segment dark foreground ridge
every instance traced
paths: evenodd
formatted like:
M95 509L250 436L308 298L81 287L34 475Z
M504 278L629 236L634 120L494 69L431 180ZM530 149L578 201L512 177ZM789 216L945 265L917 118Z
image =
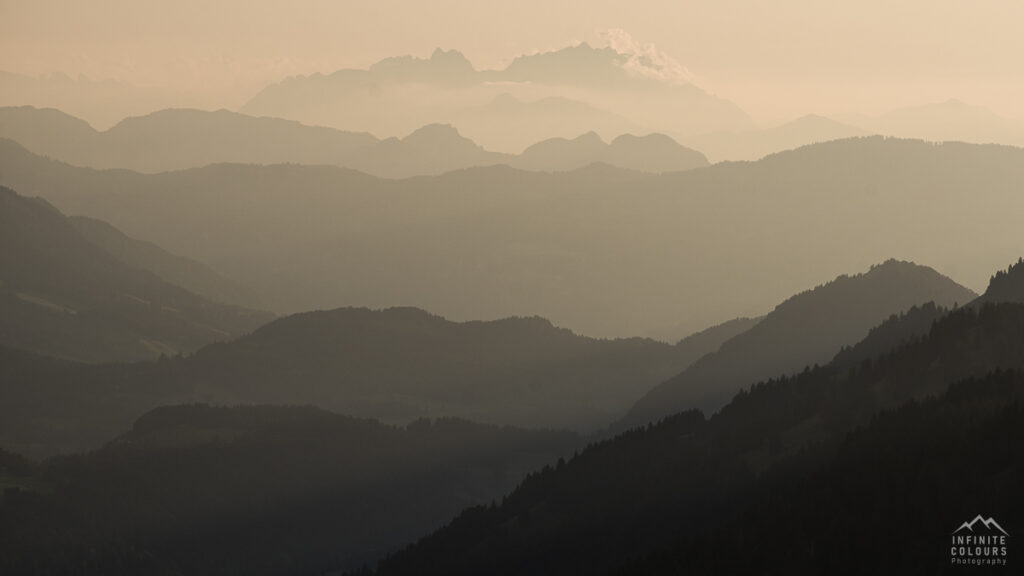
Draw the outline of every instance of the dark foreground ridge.
M848 369L831 365L759 384L739 394L718 414L706 421L699 412L684 412L593 446L570 460L532 475L498 505L469 509L447 527L383 562L377 574L524 574L604 573L755 572L765 566L789 566L794 573L841 573L861 569L940 572L949 568L948 534L978 510L997 510L1001 522L1019 525L1024 516L1012 479L1024 469L1020 403L1024 390L1024 305L1003 304L955 310L933 325L928 334Z
M717 351L702 358L681 373L655 387L636 403L617 426L619 430L644 424L683 410L695 408L710 414L722 407L742 387L762 379L795 373L809 366L827 363L842 347L858 342L874 327L893 314L930 302L942 307L964 304L977 297L974 293L930 268L907 262L889 260L861 274L840 276L831 282L796 295L780 304L753 328L726 341Z
M0 572L58 574L73 566L83 574L160 573L219 574L230 568L253 574L307 574L358 569L463 510L450 524L380 563L378 574L455 574L674 573L685 570L748 572L759 566L791 566L796 573L844 572L852 567L947 570L949 533L981 511L990 511L1011 533L1024 519L1014 482L1024 470L1019 402L1024 396L1024 304L990 303L947 312L922 335L904 338L888 352L868 356L875 344L845 349L844 360L751 386L708 420L698 411L685 411L594 445L569 458L580 439L568 433L508 429L445 419L397 428L308 408L267 407L223 408L196 406L157 409L138 420L130 432L89 455L52 459L38 465L0 452L5 491L0 510L3 532L16 535L0 542ZM923 307L890 319L865 340L887 338L933 308Z
M305 407L254 406L229 408L194 405L159 408L141 417L127 433L91 454L51 460L35 466L0 452L0 483L7 487L0 499L0 574L188 574L192 575L251 574L317 574L325 568L358 567L442 524L464 507L487 502L509 491L528 472L569 453L579 445L579 438L571 433L485 426L455 419L421 420L404 427L393 427Z

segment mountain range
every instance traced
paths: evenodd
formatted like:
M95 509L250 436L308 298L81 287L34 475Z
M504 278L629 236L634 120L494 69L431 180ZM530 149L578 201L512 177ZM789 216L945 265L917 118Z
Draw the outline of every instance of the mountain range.
M592 130L608 141L622 134L663 133L705 154L712 162L748 160L818 142L870 134L937 141L956 141L1024 146L1024 123L957 99L899 108L877 115L843 113L827 116L808 114L778 125L753 123L734 103L702 90L678 68L638 55L581 43L552 51L521 55L502 70L477 70L458 50L437 50L428 59L409 56L387 58L363 70L340 70L332 74L291 77L265 87L241 107L222 98L217 104L193 94L59 74L35 78L0 71L5 93L0 94L0 106L41 106L62 109L105 129L132 117L144 117L172 108L231 106L235 110L262 118L262 126L247 131L251 137L225 141L225 134L186 122L171 134L178 138L192 132L212 141L194 151L182 150L178 160L191 154L201 156L213 145L221 146L219 162L242 153L254 158L294 136L282 118L349 131L341 135L321 131L317 148L300 141L274 155L276 159L298 154L303 158L328 156L327 162L333 164L339 140L367 138L399 138L429 124L449 124L487 150L513 155L539 141L555 138L571 139ZM125 146L119 153L142 171L169 170L160 159ZM235 130L233 118L222 114L216 128ZM0 136L13 138L34 150L30 137L20 137L0 131ZM121 128L133 137L130 125ZM177 168L202 165L194 162ZM151 163L162 168L142 167Z
M946 141L958 141L983 144L994 143L1024 147L1024 123L1001 116L986 107L974 105L955 99L945 101L913 106L898 108L877 116L851 114L837 117L841 121L849 122L875 133L899 137L910 137L939 142Z
M845 122L811 114L773 127L678 136L648 135L645 154L655 158L642 163L636 155L617 154L614 148L590 155L583 154L591 140L609 140L651 132L639 124L562 97L548 97L529 103L506 93L483 105L468 108L443 120L412 129L404 136L380 140L366 132L350 132L267 117L254 117L225 110L167 109L124 119L106 131L97 131L83 121L55 110L27 106L0 108L0 138L11 138L36 153L81 166L99 168L126 168L147 173L192 168L220 162L325 164L343 166L390 178L432 174L471 167L504 164L527 170L566 171L597 161L628 169L652 172L680 171L722 161L756 161L768 155L816 143L875 134L931 140L1024 145L1024 127L988 111L957 101L895 110L880 116L840 116ZM564 156L550 143L582 142L574 155Z
M400 429L308 408L179 406L156 409L139 417L127 432L90 454L32 463L0 450L0 478L7 488L0 499L0 523L12 537L0 541L0 566L7 572L59 573L71 566L105 574L167 571L182 566L193 574L222 573L227 565L252 573L464 574L573 573L652 574L727 569L738 573L785 564L800 572L842 572L852 553L898 539L902 543L857 566L947 569L949 558L934 555L933 535L946 539L974 511L998 507L1001 524L1015 526L1024 511L1002 499L1024 467L1020 454L1020 402L1024 397L1024 307L989 295L989 303L946 312L926 331L879 355L864 357L853 369L829 364L754 384L709 419L692 409L577 450L579 439L569 434L489 427L451 419L421 420ZM463 508L452 521L399 552L393 550ZM1000 279L1021 277L1024 264L1000 273ZM745 554L728 553L749 542L763 542ZM497 499L524 471L533 469L514 489ZM916 531L922 520L937 529ZM376 569L358 567L381 559Z
M456 416L487 422L533 427L565 426L579 430L595 430L618 418L637 398L641 399L623 422L636 425L691 406L707 407L708 398L726 398L747 381L825 360L842 346L856 342L874 324L915 304L932 301L945 305L973 299L975 294L928 268L891 261L853 278L842 277L827 285L792 298L762 320L734 320L671 345L643 339L607 341L581 337L537 317L457 324L415 309L368 310L348 309L301 314L274 321L232 342L203 348L190 356L122 367L57 364L12 350L7 353L5 404L19 409L6 417L2 444L45 453L90 446L146 410L166 403L185 402L312 404L354 415L405 423L417 417ZM138 276L168 291L191 295L148 271L130 267L131 261L154 253L149 269L161 273L160 262L168 262L166 276L205 269L129 238L103 222L65 218L49 205L8 191L8 232L21 234L6 243L6 284L27 312L62 318L71 334L82 327L79 311L58 288L74 286L93 299L124 296L139 301ZM43 320L20 323L10 314L5 345L72 358L68 352L37 343ZM137 315L131 322L145 336L166 329L168 318ZM90 346L112 356L81 359L121 359L117 331L112 337L91 339ZM102 284L80 283L83 266ZM35 283L43 267L57 285ZM161 306L172 320L186 307ZM63 423L58 430L48 425L59 413ZM154 346L163 341L151 337L138 340ZM92 232L81 235L73 222ZM1003 274L992 281L1003 286Z
M975 77L993 80L964 92L991 100L1003 79L988 62L948 57L941 25L917 40L937 68L900 75L864 67L887 51L884 29L837 64L833 49L774 70L772 19L783 7L744 12L766 20L757 33L702 10L654 14L647 27L709 27L720 46L692 33L673 38L694 70L618 28L591 32L602 40L521 53L560 32L556 10L495 51L477 40L467 47L501 65L479 70L459 49L392 57L359 68L281 78L281 70L321 70L378 57L387 45L420 49L449 24L463 30L489 8L466 4L458 16L433 4L385 17L402 39L338 33L337 18L312 23L309 7L289 7L301 19L277 22L256 53L220 34L221 51L197 51L216 16L255 31L252 7L195 18L185 10L139 51L79 50L51 58L83 38L41 42L38 7L15 10L27 26L7 26L28 51L1 59L20 71L47 62L177 85L175 89L60 74L34 77L0 71L0 575L496 576L738 574L955 574L1016 565L1015 537L1024 519L1024 260L1024 121L955 99L866 114L826 112L824 107L878 106L887 81L901 103ZM812 33L798 42L863 24L849 14L797 10ZM767 115L816 102L814 113L759 123L717 89L755 87L741 100ZM120 27L104 43L129 48L139 26ZM757 62L726 53L756 45L765 51ZM304 21L301 46L283 32ZM125 17L142 26L146 11L123 9ZM342 16L358 24L370 12L352 9ZM802 67L828 64L810 81ZM84 18L76 30L89 37L96 29ZM887 15L917 22L921 11Z
M91 448L149 409L172 403L261 404L313 405L351 415L402 424L421 417L460 417L480 422L536 428L566 427L590 433L618 421L613 430L642 424L687 408L708 408L756 379L798 370L807 363L827 361L845 345L857 343L873 325L918 303L937 301L946 305L975 295L927 267L889 261L860 276L846 277L792 298L763 319L739 319L702 331L671 345L644 339L596 340L576 335L539 318L511 318L499 321L454 323L415 309L345 309L304 313L276 320L237 340L205 347L189 356L127 366L85 366L51 361L13 350L7 350L0 399L17 410L6 415L0 431L0 444L38 456Z
M266 87L239 110L245 114L268 116L383 135L406 133L427 123L452 123L461 130L467 115L479 118L488 102L506 94L518 99L539 103L556 96L573 102L580 113L589 108L594 121L587 130L596 129L614 116L643 127L657 126L659 130L688 134L753 127L749 117L733 103L710 94L682 79L655 79L659 71L648 70L630 55L582 43L558 50L519 56L504 69L479 71L458 51L435 50L430 58L403 57L386 59L365 70L340 70L328 75L295 76ZM470 130L472 126L482 126L478 119L464 127L483 143L507 141L498 128L506 124L499 118L491 130ZM519 121L530 126L532 131L544 128L543 111L520 107ZM551 126L541 133L534 132L536 138L571 137L579 133L565 133L563 124Z
M646 390L676 373L756 322L742 319L716 326L671 345L646 339L596 340L579 336L539 318L511 318L498 321L454 323L417 309L382 310L344 309L304 313L276 320L233 342L207 347L189 356L127 365L86 365L57 360L1 347L0 445L37 457L91 449L110 439L144 412L162 405L184 403L317 405L347 414L403 424L421 417L461 417L498 424L593 431L618 418Z
M649 173L660 173L687 170L708 166L708 161L700 152L684 147L665 135L653 134L641 137L624 134L606 144L595 132L588 132L573 139L555 138L542 141L529 147L510 165L521 169L539 171L554 171L577 170L594 163L600 163L619 168Z
M17 107L29 105L63 110L86 120L94 126L105 128L112 126L127 116L141 115L169 107L195 107L203 104L204 99L170 89L137 86L126 82L110 79L94 79L81 74L75 77L59 72L37 76L0 71L0 107Z
M672 345L641 339L597 340L581 337L539 318L515 318L486 322L453 323L416 309L383 310L341 309L295 315L271 323L228 345L209 347L195 354L181 366L189 375L182 379L201 394L210 394L213 401L230 403L313 404L348 414L402 423L420 417L455 416L481 422L542 428L559 427L588 431L599 427L621 413L639 394L716 348L735 328L725 326L711 342L687 341Z
M684 147L665 135L637 136L619 133L609 146L591 132L562 147L590 141L574 154L542 157L551 144L545 141L529 148L521 156L486 151L449 124L428 124L401 138L378 139L366 133L355 133L272 118L259 118L222 110L212 112L190 109L167 109L139 117L127 118L105 131L96 131L85 122L53 109L26 107L0 108L0 138L10 138L32 152L78 166L105 169L119 168L151 173L202 167L217 163L330 165L351 168L380 177L397 178L437 174L479 166L503 164L527 170L570 171L597 162L648 173L687 170L708 165L707 160L699 153Z
M756 317L806 287L893 257L927 263L977 290L1001 263L1016 258L1013 247L1024 241L1013 215L1024 210L1018 187L1024 179L1024 150L1009 147L930 143L873 137L828 142L770 156L756 163L729 163L659 176L594 165L569 173L536 173L495 166L403 180L384 180L334 167L220 165L156 175L75 168L30 154L8 140L0 146L0 180L23 193L42 196L66 213L102 219L133 237L200 261L245 287L277 314L349 306L377 308L412 305L457 321L539 315L584 335L608 337L654 334L672 326L684 335L735 317Z
M692 136L682 139L690 146L702 151L712 162L729 161L755 161L771 154L793 149L812 144L854 137L868 136L869 132L854 125L844 123L819 115L806 115L777 126L740 132L716 132Z
M1015 146L1024 146L1024 124L998 115L984 107L970 105L957 99L943 102L895 109L880 115L842 114L832 117L810 114L776 126L743 131L723 131L680 137L682 143L701 151L713 162L728 161L751 161L760 159L767 155L816 143L874 134L893 137L921 139L936 142L951 142L955 141L982 144L994 143Z
M517 153L538 142L554 138L571 139L589 132L595 132L607 141L623 134L643 134L651 131L647 128L618 114L600 109L586 102L562 96L528 95L517 97L509 93L501 93L482 103L468 105L458 110L440 115L448 122L457 127L460 132L487 149L513 153Z
M879 555L857 560L857 569L950 571L949 556L934 554L933 535L945 539L967 517L994 506L1008 523L1024 517L1024 508L1005 499L1012 490L1012 477L1024 468L1021 456L1020 400L1024 398L1023 309L1018 303L989 304L981 308L963 307L945 314L929 331L851 369L827 364L790 377L774 377L736 395L720 412L706 420L699 411L686 411L590 446L576 456L530 475L499 503L467 509L449 525L383 561L373 573L381 576L420 573L468 574L567 573L654 574L715 572L746 573L768 566L782 566L799 573L846 573L852 553L880 549ZM938 526L935 530L915 531L922 523ZM882 546L895 538L902 546Z

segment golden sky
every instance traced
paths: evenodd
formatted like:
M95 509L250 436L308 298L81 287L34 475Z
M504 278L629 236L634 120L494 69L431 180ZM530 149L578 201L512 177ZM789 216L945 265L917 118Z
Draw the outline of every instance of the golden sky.
M682 1L552 0L335 1L121 0L0 0L0 70L33 75L60 72L203 94L211 106L238 106L264 85L292 74L328 73L343 67L365 67L384 57L406 54L427 57L435 47L460 49L478 68L501 67L519 54L554 49L584 40L597 44L608 29L621 29L642 44L653 44L684 66L704 88L734 101L762 122L810 113L880 112L897 107L958 98L1015 118L1024 118L1024 3L1019 0L749 0Z

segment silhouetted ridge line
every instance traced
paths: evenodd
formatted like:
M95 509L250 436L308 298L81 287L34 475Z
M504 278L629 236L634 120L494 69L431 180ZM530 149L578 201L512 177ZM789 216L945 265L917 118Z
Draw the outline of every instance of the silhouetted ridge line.
M583 573L648 574L719 570L744 573L768 566L795 566L806 572L831 572L849 567L849 556L875 547L875 537L906 543L857 564L884 571L894 566L942 571L950 559L916 552L933 549L932 532L914 530L924 517L947 535L979 509L1002 509L1001 521L1019 512L1005 506L1017 471L1024 469L1020 403L1024 396L1024 304L989 304L979 309L962 307L937 320L925 334L851 368L828 365L761 382L741 392L709 420L696 411L681 412L590 446L574 457L530 475L500 503L467 509L450 524L382 562L375 573L384 576L429 572L450 574ZM742 555L734 552L753 541L765 543ZM894 487L906 497L891 499ZM936 501L948 502L948 507L931 506Z
M641 137L620 136L607 145L591 132L597 144L585 138L571 141L581 151L565 151L545 140L520 155L490 152L462 134L452 122L433 122L420 126L403 137L379 140L369 134L344 131L274 118L253 117L224 110L212 112L188 109L161 110L144 116L127 118L105 131L96 131L82 121L54 110L27 107L0 108L0 137L14 140L33 152L81 167L129 169L149 173L195 168L218 163L332 165L354 169L381 177L398 178L439 174L473 167L507 164L524 170L567 171L598 161L624 168L652 172L680 171L708 165L702 154L684 147L665 135L652 135Z
M503 166L473 168L436 177L384 181L332 167L224 165L160 175L80 170L31 155L8 141L0 143L0 179L25 193L42 195L65 213L104 219L128 235L200 261L251 290L278 314L337 307L414 305L454 319L496 318L529 312L590 336L662 335L671 328L673 340L733 317L762 315L797 291L895 254L911 254L980 292L993 271L1020 256L1004 247L1020 246L1020 232L1013 215L1023 212L1024 151L1013 148L867 138L820 144L753 163L727 164L655 176L598 166L565 173L524 172ZM396 231L414 238L415 242L399 242Z
M1007 302L1024 303L1024 258L1019 258L1017 262L1006 269L997 271L991 278L985 293L977 300L977 304Z
M842 275L830 282L788 298L751 329L725 342L719 350L697 361L680 374L660 384L639 400L618 425L618 429L645 424L677 411L694 408L712 412L720 408L742 387L760 379L782 374L792 374L808 366L828 363L843 347L861 341L872 328L894 314L898 314L916 305L932 302L945 306L974 299L974 293L930 268L896 260L889 260L863 273L852 276Z
M38 457L91 449L112 438L141 414L161 405L185 403L309 405L398 425L422 418L455 417L481 422L535 428L570 428L582 431L594 430L619 417L641 393L716 348L739 328L733 324L671 344L641 338L602 340L579 336L540 317L521 317L490 321L453 322L416 308L342 309L304 313L277 319L233 341L210 345L190 355L130 365L79 366L0 348L6 355L0 366L0 404L12 411L0 411L0 444Z

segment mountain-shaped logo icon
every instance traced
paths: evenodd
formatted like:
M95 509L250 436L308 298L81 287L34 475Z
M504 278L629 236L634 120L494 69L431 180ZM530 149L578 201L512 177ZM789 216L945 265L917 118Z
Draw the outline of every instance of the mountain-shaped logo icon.
M996 529L1003 534L1008 536L1008 533L992 518L984 518L980 515L977 515L976 517L968 522L965 522L952 533L955 534L965 529L969 531L974 532L975 525L980 522L984 527L990 530Z

